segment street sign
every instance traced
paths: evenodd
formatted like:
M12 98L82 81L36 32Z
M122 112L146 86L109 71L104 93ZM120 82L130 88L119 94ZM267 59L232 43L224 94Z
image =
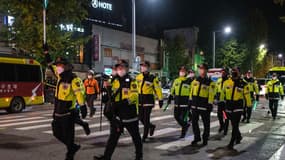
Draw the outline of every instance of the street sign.
M47 9L48 4L48 0L44 0L43 3L44 8Z

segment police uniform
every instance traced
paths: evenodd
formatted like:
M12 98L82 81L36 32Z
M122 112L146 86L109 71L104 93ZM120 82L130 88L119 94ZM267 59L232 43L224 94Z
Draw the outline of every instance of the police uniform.
M224 86L224 82L229 78L227 77L220 77L217 82L216 85L216 97L218 108L217 112L217 116L219 121L220 126L219 131L220 132L224 131L224 135L226 135L228 130L229 120L227 118L225 110L225 101L223 100L223 96L224 92L222 91Z
M233 147L235 143L239 144L242 139L242 137L239 129L239 125L243 111L243 108L244 104L251 106L250 89L249 85L242 79L240 78L235 79L231 78L230 78L224 82L223 90L224 94L223 93L226 106L226 110L228 117L231 121L232 129L232 135L231 140L228 146L229 149L233 149Z
M199 76L191 83L190 96L191 105L192 113L192 126L194 134L194 141L192 141L192 145L196 145L198 143L197 142L201 141L200 132L198 121L199 121L199 116L203 117L202 118L203 123L204 127L203 140L203 145L207 145L210 133L210 112L211 114L215 93L215 83L208 77L207 76L203 78ZM203 64L198 67L202 67L206 69L207 69L207 65Z
M85 105L85 101L84 88L82 80L72 73L72 67L70 65L68 70L66 68L63 73L59 74L56 71L56 67L52 62L49 54L46 54L46 60L58 79L57 82L55 94L55 98L53 118L52 124L53 134L57 139L66 145L67 149L66 160L72 160L75 153L79 150L80 146L74 143L74 125L77 117L76 112L76 104L83 106ZM55 63L56 64L63 64L67 66L72 64L70 64L67 60L63 58L58 58Z
M168 103L169 105L173 96L174 100L174 105L175 103L174 112L174 116L179 125L182 127L181 138L184 138L189 127L188 116L189 118L189 109L190 111L189 104L189 97L190 91L191 79L184 76L182 78L181 76L174 80L171 90L171 96L169 99Z
M254 94L256 94L256 97L259 93L259 88L257 83L251 76L250 78L246 77L245 76L244 81L248 84L250 91L250 96L252 103L255 99ZM250 121L251 116L252 112L252 105L250 106L246 104L245 104L243 113L243 117L242 121L244 122L246 119L248 124Z
M269 107L271 111L273 119L275 120L277 115L278 108L278 104L280 97L283 101L284 92L282 83L277 79L273 79L267 82L266 93L266 99L270 100L269 101ZM276 74L275 76L277 76Z
M133 141L135 145L136 153L136 160L142 160L142 143L139 131L138 105L138 85L136 80L131 78L128 74L123 77L118 76L113 80L112 84L112 112L113 114L110 120L111 126L111 131L103 157L94 157L94 159L110 160L113 153L118 142L120 136L124 128L126 128L131 136ZM104 99L108 99L106 96Z
M155 127L150 121L150 117L153 106L154 108L155 102L155 94L159 100L160 106L161 108L163 101L162 88L161 88L158 77L156 77L148 72L146 73L141 73L137 75L136 79L138 83L139 93L139 117L141 122L143 123L144 127L143 142L148 136L148 134L153 135ZM148 65L149 67L149 65L148 61L146 65Z

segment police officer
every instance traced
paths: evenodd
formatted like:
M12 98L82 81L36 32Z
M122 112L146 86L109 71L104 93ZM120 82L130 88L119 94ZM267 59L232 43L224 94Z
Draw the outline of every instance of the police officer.
M223 131L225 136L226 134L227 136L228 126L229 120L227 119L225 109L225 101L222 99L224 92L222 92L223 86L224 86L224 82L228 79L228 73L226 69L224 68L223 67L222 73L222 77L219 78L216 84L216 99L218 107L217 114L218 119L220 124L219 133Z
M250 91L250 87L240 76L240 68L236 67L232 69L232 77L225 81L223 87L224 97L227 115L231 122L232 128L232 136L230 142L227 147L229 148L227 149L233 149L233 148L235 144L239 144L241 142L242 138L239 128L241 117L243 110L244 103L249 106L251 105Z
M215 93L215 85L209 77L207 77L207 73L208 67L206 64L201 64L197 67L199 67L199 75L191 84L190 97L192 113L192 126L194 134L194 139L191 144L192 146L196 146L198 142L200 142L201 141L200 132L198 121L199 121L199 116L203 117L202 118L203 123L204 127L203 140L203 145L207 145L210 133L210 112L211 114Z
M112 110L113 115L111 121L110 120L111 126L111 132L105 150L104 155L100 157L94 157L95 160L110 160L113 153L117 144L124 127L127 129L130 134L135 145L136 151L136 156L135 160L142 160L142 143L139 131L138 110L138 85L136 80L131 78L131 77L128 73L128 64L125 60L121 60L117 67L117 73L118 77L114 80L112 84L112 99L113 103L112 106Z
M57 76L58 79L56 87L55 96L55 104L53 116L52 127L54 136L60 141L66 145L67 149L66 160L72 160L76 152L80 149L80 145L74 144L74 127L76 116L76 101L81 107L86 108L85 104L84 87L82 81L76 75L72 73L72 66L67 59L61 57L57 58L55 62L53 63L49 54L48 55L47 47L45 45L44 50L46 62L50 65L49 66Z
M158 77L153 76L155 75L150 74L150 62L146 61L140 65L141 67L141 72L136 78L139 88L139 114L140 120L143 124L144 126L143 141L144 143L148 137L148 134L153 137L154 131L156 126L151 123L150 120L151 111L155 104L155 97L154 95L155 93L159 100L159 105L161 109L163 105L163 100L162 89L160 85Z
M171 95L170 95L167 103L170 104L173 97L174 99L175 106L174 109L174 116L179 125L182 127L181 135L180 138L184 138L190 125L187 119L188 119L189 110L190 110L188 103L190 91L191 80L190 78L186 78L187 74L187 71L185 67L183 66L182 66L179 71L179 77L175 79L171 89Z
M93 70L89 70L88 73L87 78L84 82L84 84L86 91L86 98L87 104L90 109L90 117L93 117L96 111L96 108L94 108L94 102L97 98L97 94L99 94L100 90L99 91L99 86L97 81L94 77L94 72Z
M271 80L267 82L266 93L266 99L269 100L269 107L272 114L273 120L275 120L277 115L278 108L278 104L280 97L283 101L284 96L284 92L282 83L278 80L276 72L272 74L272 78Z
M252 76L252 74L250 70L246 73L246 77L245 75L244 80L249 85L250 89L251 100L253 103L253 101L258 99L259 89L257 82L256 82ZM252 105L250 106L246 104L245 103L244 109L242 122L245 122L245 119L247 123L250 123L250 120L252 112ZM253 96L256 95L256 98Z

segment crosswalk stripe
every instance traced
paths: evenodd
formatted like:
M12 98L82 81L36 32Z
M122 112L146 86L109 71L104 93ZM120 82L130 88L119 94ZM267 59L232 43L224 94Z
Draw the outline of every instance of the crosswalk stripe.
M32 124L35 123L50 122L53 120L51 119L45 119L43 120L28 121L22 122L13 123L1 124L0 127L8 127L20 125Z
M23 130L21 131L30 130L37 129L51 127L51 124L43 124L41 125L37 125L24 127L14 128L17 130ZM84 120L85 122L89 122L91 120Z
M167 119L173 117L172 115L165 115L167 116L163 116L151 118L151 121L155 121ZM90 128L95 128L100 127L100 123L96 123L96 124L89 125ZM80 126L79 126L75 127L75 129L76 131L81 130L82 130L84 129ZM102 125L102 127L107 126L109 126L109 122L103 122ZM52 134L52 131L50 130L46 131L45 131L42 133ZM92 132L89 136L89 137L93 136ZM94 133L94 135L98 134L99 133ZM85 137L84 135L79 135L82 137L84 136Z
M13 119L0 121L0 124L8 123L13 122L20 122L30 120L41 119L45 117L31 117L29 118L25 118Z
M95 137L98 136L104 136L109 134L110 130L108 130L110 129L106 130L90 133L92 134L88 135L88 137L84 134L81 134L76 137L85 138ZM167 116L163 116L151 118L152 123L153 122L162 120L172 118L174 117L171 115L165 115ZM139 125L139 128L143 128L143 125Z
M190 145L192 140L195 138L191 135L191 136L186 137L186 139L180 139L175 141L160 145L154 148L158 149L163 150L168 150L175 151L179 149L180 148ZM251 122L253 123L250 123L240 127L241 134L242 133L250 133L254 130L258 128L263 125L265 124L263 123L255 122ZM217 121L213 121L215 122L211 122L211 128L215 128L215 127L219 126L219 122ZM214 135L217 133L211 132L210 135Z
M0 122L3 120L11 119L22 118L26 116L9 116L1 117L0 115Z
M155 130L154 137L156 136L160 136L166 134L175 132L180 130L180 128L162 128L164 129L156 130L156 132ZM132 139L129 135L129 137L123 138L118 141L121 143L128 143L132 141ZM141 135L142 137L142 134Z
M271 156L269 160L280 160L284 158L285 156L285 144L283 145Z
M171 142L160 145L154 148L157 148L155 149L165 150L169 150L170 148L174 148L175 150L180 148L183 147L190 145L192 140L194 139L193 135L189 136L188 135L185 139L181 139ZM211 128L215 128L215 127L219 126L219 121L213 121L215 122L211 122L210 125Z

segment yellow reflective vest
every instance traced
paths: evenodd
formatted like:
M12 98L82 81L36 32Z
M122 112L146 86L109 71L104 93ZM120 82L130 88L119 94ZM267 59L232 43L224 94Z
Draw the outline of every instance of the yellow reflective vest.
M65 114L76 107L76 103L81 106L85 104L85 89L82 80L70 71L71 72L65 72L60 75L56 72L55 66L52 66L54 72L58 79L57 82L55 94L55 113L60 114Z
M280 97L284 95L284 91L282 83L277 79L275 80L271 79L273 80L268 81L266 87L266 97L267 95L269 99L276 99L276 100L280 99Z
M179 78L175 79L172 85L172 87L170 91L171 95L175 98L174 99L175 106L182 107L188 107L189 98L190 92L190 88L192 80L190 78L182 77L177 77Z
M221 77L217 80L216 85L216 100L217 98L218 102L220 102L224 101L223 97L224 97L223 93L224 94L223 90L224 82L229 78L223 78Z
M141 73L136 76L136 79L138 83L139 100L139 104L145 107L150 106L154 106L155 102L155 94L159 100L163 100L162 88L161 87L158 78L153 75L149 73L145 74Z
M112 87L112 96L114 97L113 102L114 112L116 116L120 117L120 119L124 122L130 122L138 120L137 116L138 114L138 84L136 80L131 78L129 75L127 75L123 77L118 77L114 79L113 78Z
M245 106L249 107L253 105L252 104L250 92L250 87L243 79L239 78L235 80L231 78L230 78L224 82L223 91L223 98L226 102L226 111L229 112L243 112L243 107Z
M191 107L192 109L205 110L210 110L213 108L209 108L213 103L216 89L216 85L215 84L211 79L207 77L203 78L201 77L199 77L192 81L190 89L190 93L189 97L191 101Z

